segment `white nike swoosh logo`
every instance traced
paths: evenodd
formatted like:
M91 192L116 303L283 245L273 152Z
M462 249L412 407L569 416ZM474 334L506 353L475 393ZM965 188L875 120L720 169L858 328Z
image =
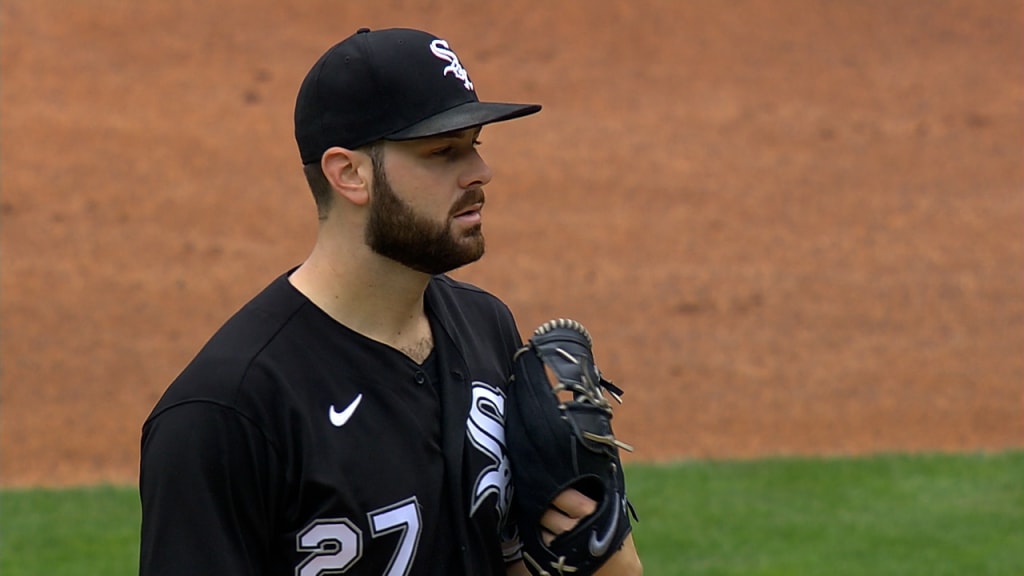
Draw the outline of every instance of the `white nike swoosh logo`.
M603 537L598 538L597 529L593 530L588 545L589 551L592 556L596 558L604 557L609 548L617 528L620 504L617 492L615 498L615 505L613 505L613 514Z
M331 424L338 428L345 425L354 413L362 398L362 394L360 394L345 408L339 412L336 410L334 405L331 405L329 411L329 416Z

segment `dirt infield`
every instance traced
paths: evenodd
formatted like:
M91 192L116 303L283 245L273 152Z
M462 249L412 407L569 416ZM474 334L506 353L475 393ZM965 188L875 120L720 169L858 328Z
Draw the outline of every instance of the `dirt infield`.
M544 103L541 115L484 130L482 150L495 171L486 216L489 255L457 275L491 290L511 305L524 332L553 316L575 316L592 330L604 371L628 390L616 427L643 460L796 454L995 449L1024 446L1024 218L1022 9L1019 0L958 1L680 0L479 3L466 0L373 2L234 0L210 2L7 0L0 4L0 243L0 485L134 482L141 422L164 388L222 320L274 277L302 260L311 245L315 216L291 133L291 111L298 82L326 46L360 27L415 26L438 32L457 49L483 98Z

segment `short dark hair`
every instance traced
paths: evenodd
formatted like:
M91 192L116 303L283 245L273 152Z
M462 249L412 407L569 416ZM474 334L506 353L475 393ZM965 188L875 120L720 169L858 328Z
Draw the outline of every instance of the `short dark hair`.
M325 220L329 213L333 200L333 189L322 170L320 162L311 162L303 166L304 174L315 201L319 220ZM382 141L377 141L358 148L370 157L374 171L382 169L384 147Z

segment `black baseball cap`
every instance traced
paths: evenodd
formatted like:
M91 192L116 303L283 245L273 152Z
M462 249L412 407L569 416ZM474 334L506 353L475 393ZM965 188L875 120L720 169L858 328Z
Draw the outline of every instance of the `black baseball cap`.
M446 41L424 31L402 28L375 30L363 28L325 52L307 74L299 89L295 110L295 134L303 164L318 162L328 148L336 146L352 149L380 140L411 140L525 116L540 111L541 105L481 102L465 69Z

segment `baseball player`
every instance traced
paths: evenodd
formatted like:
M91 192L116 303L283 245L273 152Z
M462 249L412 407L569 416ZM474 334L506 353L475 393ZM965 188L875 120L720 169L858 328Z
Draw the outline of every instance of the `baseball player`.
M299 88L295 110L295 137L319 216L318 237L307 260L278 277L227 321L172 383L143 425L140 485L142 512L140 575L387 575L560 573L562 568L538 572L524 563L505 439L506 395L513 355L523 345L509 309L493 295L444 275L483 256L484 187L493 176L477 150L481 126L537 113L539 105L480 102L471 78L446 40L411 29L361 30L329 49L312 67ZM562 491L539 521L545 543L572 529L597 508L596 499L572 488ZM602 564L599 574L640 574L641 567L630 535Z

